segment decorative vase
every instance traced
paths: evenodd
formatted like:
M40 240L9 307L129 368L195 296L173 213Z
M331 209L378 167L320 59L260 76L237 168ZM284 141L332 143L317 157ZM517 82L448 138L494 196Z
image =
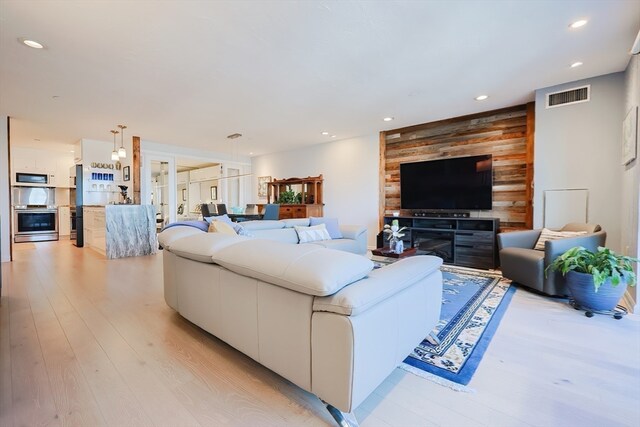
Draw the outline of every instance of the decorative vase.
M393 235L389 241L389 251L392 253L396 253L396 248L398 244L399 240L397 237L394 236Z
M398 240L396 244L395 250L394 252L399 255L401 255L404 251L404 244L402 240Z
M616 286L612 286L610 277L599 288L597 293L593 282L593 275L586 273L571 271L566 274L566 283L575 302L582 307L596 311L610 311L614 309L622 297L627 287L627 283L621 278L620 283Z

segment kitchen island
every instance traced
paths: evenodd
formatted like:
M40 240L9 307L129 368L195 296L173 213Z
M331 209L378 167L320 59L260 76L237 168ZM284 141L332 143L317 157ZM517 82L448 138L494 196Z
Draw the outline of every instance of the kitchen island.
M83 206L84 220L84 241L85 245L105 255L108 259L155 254L158 248L156 232L155 210L152 205L140 205L123 204L119 205L93 206Z

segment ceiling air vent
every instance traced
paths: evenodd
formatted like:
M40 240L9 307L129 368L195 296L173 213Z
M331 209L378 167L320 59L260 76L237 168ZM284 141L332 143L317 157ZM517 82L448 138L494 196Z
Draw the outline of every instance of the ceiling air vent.
M590 85L580 87L558 92L550 93L546 94L546 108L550 108L586 102L590 101Z

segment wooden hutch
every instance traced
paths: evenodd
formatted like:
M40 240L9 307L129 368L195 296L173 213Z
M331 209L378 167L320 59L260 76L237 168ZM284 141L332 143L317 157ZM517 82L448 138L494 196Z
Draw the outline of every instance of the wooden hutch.
M268 183L268 203L279 203L280 194L286 191L293 190L296 194L300 192L301 198L301 203L297 204L286 204L280 203L280 219L305 218L312 216L317 217L323 216L323 175L316 176L318 177L295 178L291 178L279 180L275 179Z

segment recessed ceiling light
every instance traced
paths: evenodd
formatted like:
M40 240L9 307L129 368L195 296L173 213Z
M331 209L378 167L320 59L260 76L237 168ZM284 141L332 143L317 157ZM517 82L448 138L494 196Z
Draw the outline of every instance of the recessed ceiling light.
M578 61L576 62L575 62L571 64L571 68L575 68L580 66L584 64L583 63L579 61Z
M336 135L331 135L331 138L336 138Z
M392 117L387 117L383 118L383 122L384 121L388 122L394 120L394 118Z
M481 101L488 99L488 95L480 95L474 98L476 99L474 100Z
M570 28L574 28L573 29L581 27L587 24L588 21L586 20L579 20L570 24Z
M324 131L320 134L325 135L329 135L329 132L325 131Z
M29 47L37 49L43 49L44 47L44 45L38 42L33 40L23 39L19 39L22 43Z
M249 152L249 155L253 155L253 152Z
M70 153L74 153L75 151L74 150L70 150Z

